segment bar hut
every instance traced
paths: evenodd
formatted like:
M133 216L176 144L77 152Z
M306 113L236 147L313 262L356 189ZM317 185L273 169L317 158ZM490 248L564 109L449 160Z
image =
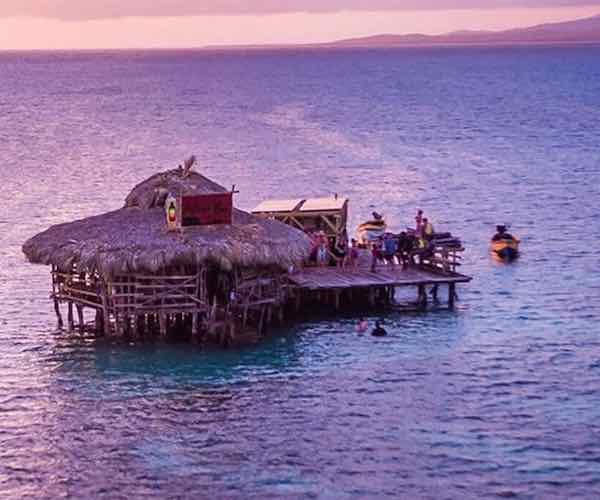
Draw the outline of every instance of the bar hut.
M59 324L63 324L63 308L67 307L67 327L73 330L76 320L81 329L92 326L99 333L108 336L140 337L175 333L199 338L214 335L224 339L249 330L260 333L274 315L282 316L287 293L286 276L291 266L300 266L310 253L310 241L303 232L280 222L255 216L232 207L233 192L193 171L191 159L184 167L156 174L136 186L127 197L122 208L108 213L54 226L28 240L22 249L30 262L51 265L52 297ZM85 322L85 310L94 311L94 322Z

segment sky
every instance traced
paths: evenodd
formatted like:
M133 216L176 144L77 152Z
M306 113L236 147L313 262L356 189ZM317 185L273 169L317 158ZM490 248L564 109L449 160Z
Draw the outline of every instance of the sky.
M165 48L196 47L225 44L277 44L322 42L383 33L416 33L436 34L465 29L504 29L580 18L600 14L600 0L0 0L0 50L29 49Z

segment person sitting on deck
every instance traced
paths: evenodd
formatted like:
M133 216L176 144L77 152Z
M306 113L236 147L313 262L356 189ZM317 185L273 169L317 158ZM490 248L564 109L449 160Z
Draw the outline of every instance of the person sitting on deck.
M428 241L429 241L433 238L434 232L433 225L429 222L427 218L423 218L423 238Z
M376 321L375 326L371 333L372 336L381 337L385 336L387 335L387 331L381 326L380 321Z
M513 240L515 239L510 233L506 232L506 228L507 229L505 225L499 225L497 226L496 227L497 233L493 236L492 241L509 240Z

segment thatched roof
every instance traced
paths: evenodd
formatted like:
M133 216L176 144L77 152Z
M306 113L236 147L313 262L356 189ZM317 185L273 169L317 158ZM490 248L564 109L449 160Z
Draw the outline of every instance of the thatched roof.
M233 224L189 227L181 232L166 232L164 202L168 192L190 194L225 192L225 188L199 174L178 169L154 175L134 188L128 196L124 207L108 213L54 226L28 240L22 248L30 262L56 265L60 269L69 270L75 263L80 270L98 271L106 276L132 272L155 273L167 267L202 263L208 261L217 263L227 270L233 265L245 267L257 267L276 266L285 268L306 258L310 249L310 241L303 232L273 220L262 219L237 209L233 210Z

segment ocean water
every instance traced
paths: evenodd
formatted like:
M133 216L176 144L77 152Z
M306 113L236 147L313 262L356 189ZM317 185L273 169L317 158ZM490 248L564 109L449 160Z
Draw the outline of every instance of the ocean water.
M598 498L600 494L600 211L600 46L560 48L498 48L349 51L43 53L0 53L0 176L3 193L0 234L0 498L308 498L331 499L400 498ZM422 208L437 228L459 234L467 245L462 270L475 278L460 289L457 311L383 315L390 335L384 339L355 336L353 316L322 315L276 331L261 345L240 350L209 352L183 345L115 345L58 331L49 297L49 269L26 263L19 247L29 237L53 224L118 208L132 186L158 170L172 167L194 152L201 172L226 185L237 184L237 205L248 210L264 198L339 194L351 197L351 228L377 209L385 213L393 229L410 225L416 208ZM487 244L496 223L507 223L522 240L523 255L515 264L503 265L491 260Z

